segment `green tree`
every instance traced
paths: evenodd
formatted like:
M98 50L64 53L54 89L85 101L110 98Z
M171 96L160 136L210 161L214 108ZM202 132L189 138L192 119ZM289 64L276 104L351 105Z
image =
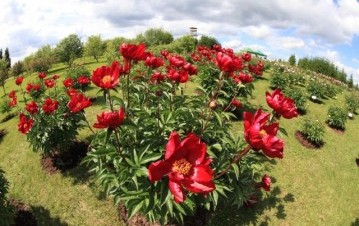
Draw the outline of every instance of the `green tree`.
M349 88L353 88L354 86L353 75L351 74L349 79L348 82L348 86Z
M1 85L3 89L4 95L6 95L5 84L5 82L8 76L8 69L7 67L8 63L5 59L1 59L0 62L0 85Z
M0 60L3 59L3 51L4 50L0 49Z
M77 34L70 34L70 35L61 40L57 45L55 51L61 62L67 63L70 67L72 65L74 60L77 58L82 56L83 52L83 44Z
M172 44L173 44L173 48L175 52L180 53L187 53L191 52L195 49L197 41L197 39L190 35L185 35L175 40Z
M93 36L88 37L87 41L84 47L84 54L87 56L95 57L94 58L98 63L98 60L99 56L103 55L105 48L105 44L101 39L100 35L91 35Z
M289 57L288 61L291 66L295 66L296 64L296 58L294 54L293 54Z
M142 33L137 35L135 40L137 41L135 42L142 42L146 44L148 46L160 45L167 44L171 43L174 39L172 34L169 32L165 31L161 28L151 28L147 30L142 34Z
M210 36L202 35L198 42L198 45L205 46L209 47L207 48L212 48L214 44L219 44L219 42L215 38Z
M105 57L108 63L111 64L112 62L120 57L119 52L119 48L121 44L130 41L126 38L122 37L115 37L115 38L108 40L105 41L106 50L105 51Z
M15 77L19 76L20 75L25 71L24 64L22 61L19 61L15 62L12 68L11 74Z
M11 61L10 54L8 48L6 48L4 54L4 58L7 63L7 69L10 69L11 67Z

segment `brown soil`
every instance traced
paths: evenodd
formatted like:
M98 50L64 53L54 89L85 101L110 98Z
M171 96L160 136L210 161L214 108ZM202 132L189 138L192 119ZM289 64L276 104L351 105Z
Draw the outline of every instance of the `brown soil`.
M356 158L356 163L359 168L359 158Z
M23 203L17 200L11 199L9 201L10 205L14 207L16 212L14 222L15 220L15 222L14 226L36 226L37 224L37 222L31 211L31 209Z
M322 144L317 144L310 142L312 141L307 140L303 133L299 132L301 131L296 131L295 133L295 137L298 141L300 143L305 147L309 149L317 149L322 147L324 145Z
M328 125L329 127L330 128L336 133L340 135L343 135L345 131L344 129L332 127Z
M47 156L43 156L41 159L41 163L43 168L47 173L52 174L56 173L60 171L63 172L72 168L73 168L79 164L86 155L89 144L87 142L81 141L76 141L73 145L68 148L68 150L62 152L56 151L55 151L51 154Z
M128 214L126 209L121 203L118 207L118 211L120 219L124 221L126 225L131 226L158 226L162 225L158 223L149 223L146 218L146 217L138 213L130 219L128 219ZM195 216L189 216L184 218L184 224L182 225L189 226L203 226L208 224L210 215L208 211L204 209L199 209L196 214ZM169 224L164 225L167 226L178 226L182 224L171 223Z

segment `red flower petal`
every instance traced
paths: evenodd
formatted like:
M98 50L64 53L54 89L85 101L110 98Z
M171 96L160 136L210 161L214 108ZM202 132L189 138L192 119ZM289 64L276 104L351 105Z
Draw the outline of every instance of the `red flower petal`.
M176 203L179 203L184 201L185 199L185 197L182 190L181 186L177 183L174 182L170 180L169 183L169 187L172 194L174 195L174 199Z
M193 180L197 182L207 182L212 180L213 173L212 169L208 166L204 166L200 165L201 166L197 166L193 167L193 172L191 176L189 177Z
M191 180L184 180L182 183L182 184L186 189L187 190L194 193L208 193L214 190L215 188L215 183L214 185L213 181L203 182L198 182Z
M166 143L166 147L165 158L166 160L170 158L177 149L179 148L180 144L180 138L176 131L172 131L174 132L171 132L169 140L167 144Z
M148 168L149 178L152 183L159 180L165 175L169 174L171 171L171 166L168 162L160 160L153 163L152 162Z
M271 123L273 124L263 126L263 127L261 128L265 130L267 134L274 136L277 134L279 127L279 123Z

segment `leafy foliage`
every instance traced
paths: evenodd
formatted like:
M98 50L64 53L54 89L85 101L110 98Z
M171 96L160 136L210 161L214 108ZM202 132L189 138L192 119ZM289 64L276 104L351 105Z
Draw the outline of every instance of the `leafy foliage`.
M331 106L328 110L328 116L327 123L332 127L340 129L345 129L345 124L347 120L347 111L344 109L337 107Z
M83 52L83 45L80 39L77 34L70 34L70 35L61 40L57 45L55 51L61 62L67 63L70 67L72 65L73 61L77 58L82 56Z
M305 119L304 119L301 125L300 132L302 132L307 139L313 143L319 145L323 144L324 140L324 136L325 130L324 126L317 120L307 118Z
M84 53L86 56L90 56L93 57L98 63L98 58L104 53L105 47L105 46L102 40L101 39L100 35L93 35L89 37L88 37L87 41L85 44L84 49Z
M9 226L13 224L14 211L8 204L6 197L9 187L9 183L8 182L4 176L4 172L1 168L0 170L0 225L7 226Z
M357 93L353 92L349 95L345 96L345 101L346 107L349 112L356 113L356 111L359 107L359 94Z
M294 87L293 88L289 88L285 89L285 94L292 99L293 99L298 110L303 113L306 111L307 107L306 102L307 100L306 93L302 91L302 89Z
M296 64L296 58L294 54L293 54L289 57L288 61L291 66L295 66Z
M278 73L276 73L272 75L270 79L270 87L273 89L277 89L284 90L287 86L288 82L284 75L285 74Z

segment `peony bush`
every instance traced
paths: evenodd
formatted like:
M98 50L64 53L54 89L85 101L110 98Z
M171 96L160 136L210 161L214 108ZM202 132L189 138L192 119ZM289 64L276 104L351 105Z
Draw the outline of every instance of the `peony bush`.
M151 221L158 221L162 224L173 222L183 222L185 216L193 215L200 209L215 210L219 204L228 206L233 205L240 206L250 201L258 188L270 191L270 179L268 175L262 175L261 162L267 158L284 158L284 142L278 135L280 118L290 119L298 115L293 99L286 97L279 89L262 95L273 110L270 114L261 109L253 111L243 111L244 137L231 134L231 119L235 117L233 111L242 107L254 88L253 81L262 75L264 64L260 61L252 62L252 57L249 53L235 54L232 49L226 49L216 44L212 49L200 46L188 57L162 50L160 55L155 55L147 50L144 44L137 45L124 43L120 47L119 52L122 57L108 66L102 66L93 71L91 79L106 99L106 109L97 116L97 120L93 126L97 131L90 145L90 151L83 162L90 166L90 171L94 172L107 194L113 196L116 205L120 203L126 207L130 218L139 211ZM186 90L190 81L200 84L193 93L187 94Z

